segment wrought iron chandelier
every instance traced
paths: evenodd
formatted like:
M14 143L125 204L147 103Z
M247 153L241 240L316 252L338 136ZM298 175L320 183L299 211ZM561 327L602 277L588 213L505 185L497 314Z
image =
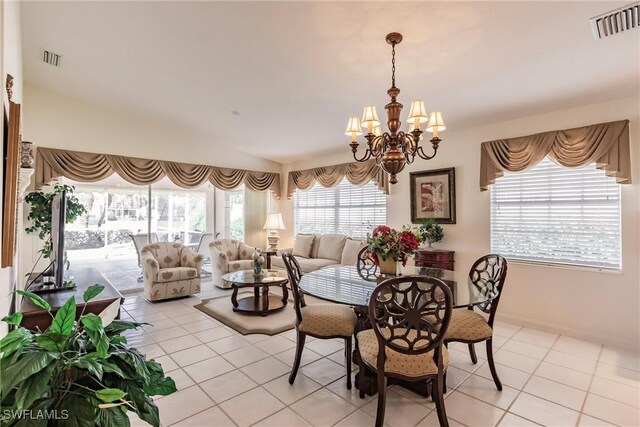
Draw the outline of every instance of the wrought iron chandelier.
M386 42L392 46L392 86L387 92L392 101L385 106L388 118L387 124L389 131L382 133L380 124L375 105L369 105L365 106L362 118L352 116L349 120L345 134L353 138L350 144L355 161L364 162L373 157L378 165L390 175L390 184L397 183L396 175L403 170L406 164L411 164L414 160L416 155L425 160L429 160L435 157L440 142L439 133L446 129L441 112L435 111L427 113L423 100L416 100L412 102L408 118L409 128L407 132L399 130L401 125L400 115L403 105L396 100L401 90L395 86L395 46L403 40L402 34L393 32L386 36ZM433 148L433 155L427 155L420 144L423 132L420 128L422 123L427 123L426 131L434 133L430 141ZM365 138L367 142L367 147L363 156L359 159L357 155L358 144L357 137L362 134L361 125L366 128Z

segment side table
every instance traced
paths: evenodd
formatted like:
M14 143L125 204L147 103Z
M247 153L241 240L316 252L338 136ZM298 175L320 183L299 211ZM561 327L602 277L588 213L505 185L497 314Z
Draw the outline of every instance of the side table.
M435 268L453 271L455 259L454 261L455 251L440 250L436 249L434 250L419 250L415 252L414 258L416 267L424 267Z
M277 254L277 250L271 250L267 249L263 251L260 252L265 256L266 260L266 268L267 270L271 269L271 256L276 256Z

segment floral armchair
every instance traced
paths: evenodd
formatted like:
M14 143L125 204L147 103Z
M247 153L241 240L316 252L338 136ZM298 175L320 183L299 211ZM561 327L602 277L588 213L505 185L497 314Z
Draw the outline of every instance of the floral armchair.
M253 264L252 255L254 248L240 241L231 239L219 239L211 242L209 246L212 274L214 284L220 288L227 289L231 287L232 284L222 279L222 276L227 273L240 270L248 270L253 268Z
M143 296L150 301L154 301L185 296L200 292L201 269L203 261L203 256L192 251L180 243L166 242L158 242L144 247L141 252L141 262L143 271L144 291Z

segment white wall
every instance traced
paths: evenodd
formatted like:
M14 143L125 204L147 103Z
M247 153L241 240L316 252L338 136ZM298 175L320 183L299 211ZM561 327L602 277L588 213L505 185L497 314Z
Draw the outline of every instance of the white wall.
M442 134L443 140L437 157L430 161L418 160L402 172L387 201L388 224L396 227L410 223L409 172L455 166L456 185L457 225L444 225L446 238L438 246L456 251L456 265L458 269L467 269L476 259L490 250L490 207L489 192L479 192L480 143L484 141L525 135L557 129L563 129L609 121L630 119L633 185L622 185L622 238L623 272L618 274L530 265L512 262L509 266L508 280L499 310L499 319L505 320L604 343L637 349L639 345L640 325L640 225L640 141L640 100L636 97L538 115L466 130L448 130ZM282 166L283 179L288 171L351 161L348 143L345 139L344 152ZM291 245L292 203L282 199L278 204L288 228L284 245Z
M188 134L165 123L153 121L77 100L28 84L24 87L25 109L29 112L24 121L24 140L31 141L38 146L154 159L265 171L279 171L280 164L262 158L227 148L222 152L211 152L209 141ZM192 151L185 147L198 147Z
M0 67L2 87L2 103L6 97L5 83L7 74L11 74L14 78L13 95L13 100L18 103L22 102L23 83L22 72L22 48L20 22L20 3L16 1L3 1L0 5L0 21L2 26L0 30L0 41L2 48L2 63ZM16 269L12 268L0 269L0 318L8 314L11 298L10 293L16 281ZM0 337L6 333L6 326L3 322L0 326ZM0 120L0 131L4 132L4 120ZM2 222L0 216L0 241L2 234ZM0 177L3 173L3 165L0 161ZM2 158L6 155L3 151Z

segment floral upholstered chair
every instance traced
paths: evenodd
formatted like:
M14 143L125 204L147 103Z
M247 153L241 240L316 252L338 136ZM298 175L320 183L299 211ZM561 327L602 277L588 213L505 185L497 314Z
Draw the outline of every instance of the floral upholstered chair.
M242 242L232 239L219 239L211 242L209 246L213 283L220 288L226 289L231 287L232 284L222 279L223 275L230 272L242 270L249 270L253 268L253 264L252 255L254 248Z
M144 291L144 297L150 301L154 301L185 296L200 292L201 269L203 260L203 256L192 251L180 243L166 242L156 242L143 248L141 252L141 262L143 271Z

